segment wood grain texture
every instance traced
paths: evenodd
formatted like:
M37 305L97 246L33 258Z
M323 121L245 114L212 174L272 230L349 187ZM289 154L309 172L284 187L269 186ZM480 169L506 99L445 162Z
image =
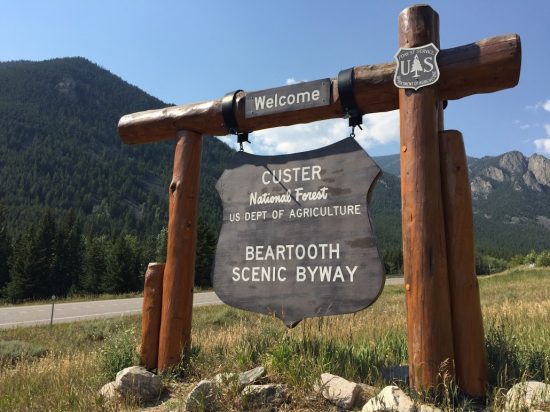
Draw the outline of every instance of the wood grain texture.
M438 82L439 98L443 100L452 100L478 93L488 93L512 87L518 83L521 63L521 42L518 34L510 34L490 38L466 45L440 51L438 59L441 75ZM218 136L227 134L221 112L221 99L210 101L141 112L126 115L121 118L118 125L118 132L124 143L135 144L174 139L178 130L190 130L203 134ZM395 62L382 64L368 65L355 67L354 93L362 114L399 109L398 90L393 83ZM246 119L244 108L246 93L240 92L237 98L237 118L240 128L244 131L255 131L267 128L297 124L342 117L342 111L338 94L336 80L332 79L331 105L290 112L262 116Z
M443 372L452 375L453 346L446 251L444 219L441 186L438 135L440 119L439 112L440 104L435 85L414 91L401 89L399 93L401 158L401 182L404 272L406 289L409 372L411 386L419 391L437 387ZM399 15L399 47L415 47L433 42L438 47L438 15L428 6L420 5L406 9Z
M487 385L487 361L484 343L484 335L478 283L475 271L474 232L471 193L465 149L461 133L454 130L440 132L441 171L443 190L449 284L450 290L456 375L458 384L462 391L473 397L484 397Z
M164 263L149 263L144 280L144 294L142 310L142 324L140 354L141 362L147 369L156 369L158 360L159 334L161 321L163 277L165 265Z
M162 315L159 340L158 369L162 370L177 365L181 359L182 351L190 346L194 275L197 228L200 167L201 162L202 142L202 135L187 131L179 131L175 152L173 175L169 190L169 212L167 258L164 274Z

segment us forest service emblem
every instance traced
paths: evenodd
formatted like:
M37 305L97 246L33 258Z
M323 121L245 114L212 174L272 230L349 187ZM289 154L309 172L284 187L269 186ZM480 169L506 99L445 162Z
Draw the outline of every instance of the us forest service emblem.
M276 316L291 328L304 318L356 312L370 306L381 293L386 278L371 225L367 201L368 195L381 172L379 168L354 139L348 138L329 146L312 151L280 156L259 156L242 152L237 152L217 183L217 189L223 203L223 221L217 247L213 275L214 291L224 303L238 308Z
M437 56L439 49L432 43L424 46L413 48L400 48L395 57L397 64L394 77L394 84L399 88L411 89L418 90L419 88L431 85L438 81L440 74L437 64Z

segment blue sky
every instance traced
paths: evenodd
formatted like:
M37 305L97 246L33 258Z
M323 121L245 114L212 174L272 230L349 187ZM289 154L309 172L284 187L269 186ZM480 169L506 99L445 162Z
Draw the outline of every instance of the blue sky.
M0 1L0 60L40 60L58 57L83 56L162 100L176 104L184 104L217 98L234 89L252 90L281 86L290 81L313 80L326 77L335 77L340 70L354 66L392 61L397 48L397 18L400 11L414 3L403 1L269 1L166 1L120 0L116 1L34 0ZM529 155L535 152L550 155L550 1L433 1L428 3L441 15L441 48L448 48L506 33L518 33L522 39L523 56L520 83L516 88L489 94L472 96L450 103L446 112L445 127L463 131L468 154L477 157L517 150ZM345 119L261 131L252 135L253 143L249 150L259 154L285 153L315 148L345 137L348 132ZM391 112L369 115L364 118L366 128L358 139L372 155L398 153L398 113Z

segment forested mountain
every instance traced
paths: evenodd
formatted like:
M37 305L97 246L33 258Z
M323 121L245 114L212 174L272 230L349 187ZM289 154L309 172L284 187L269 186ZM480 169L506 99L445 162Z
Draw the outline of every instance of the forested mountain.
M526 158L521 152L514 151L499 156L478 158L468 157L469 178L472 192L475 227L476 231L476 244L478 251L494 256L508 258L516 254L525 254L532 250L550 250L550 160L538 153ZM399 177L400 169L399 155L390 155L375 158L380 167L388 173ZM393 203L393 210L399 207L399 203Z
M122 114L163 107L167 105L84 58L64 58L40 62L21 61L0 63L0 293L12 300L49 296L49 294L116 292L140 289L146 262L164 258L168 203L167 191L172 169L173 141L131 147L122 143L116 132L116 125ZM550 249L550 184L548 160L540 155L526 159L518 152L493 158L469 159L473 193L478 246L486 253L505 257L535 249ZM197 274L197 284L208 284L211 262L221 218L220 203L214 187L233 151L216 138L205 138L202 158ZM371 207L374 226L388 271L400 271L401 258L399 156L374 158L385 171L374 190Z
M54 215L64 215L67 210L74 209L85 225L85 232L97 234L122 231L138 235L156 235L167 222L167 187L170 179L173 153L172 143L158 143L132 147L122 143L116 132L116 126L120 117L131 112L163 107L167 105L83 58L68 58L38 62L16 62L0 63L0 200L6 206L10 229L18 232L47 206ZM230 149L216 139L205 139L204 159L202 172L204 187L210 188L224 166L217 163L231 154ZM208 222L215 226L217 208L212 191L204 190L203 196L205 216L213 217Z
M173 163L173 142L165 142L131 147L122 143L116 132L116 126L120 117L126 113L163 107L167 105L84 58L65 58L39 62L20 61L0 63L0 203L4 217L0 216L0 230L10 235L10 246L32 260L33 247L41 248L42 253L52 252L54 245L42 248L36 234L37 226L51 235L50 244L66 225L76 225L82 238L83 260L86 251L95 251L96 255L116 259L111 255L116 247L123 249L120 239L127 243L138 262L136 271L143 271L147 261L161 259L168 211L168 188ZM199 253L201 257L197 262L199 283L208 283L209 267L221 216L219 202L214 186L224 167L224 162L234 151L216 139L206 138L204 142L201 176ZM84 284L93 285L96 292L109 290L98 286L106 279L86 280L83 273L75 274L66 289L81 290ZM0 233L0 290L5 284L5 271L2 267L2 237ZM24 256L11 256L12 273ZM25 267L18 270L29 274L33 268ZM90 267L88 277L96 275ZM99 266L108 264L95 260Z

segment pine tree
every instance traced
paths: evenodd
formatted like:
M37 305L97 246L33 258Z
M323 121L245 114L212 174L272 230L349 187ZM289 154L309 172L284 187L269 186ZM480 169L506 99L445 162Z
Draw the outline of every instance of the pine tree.
M4 207L0 204L0 291L8 283L9 279L9 262L12 252L11 240L7 231L7 224L5 212Z
M156 262L166 262L167 250L167 228L163 227L157 236L156 241L156 245L155 258Z
M140 272L139 255L137 248L137 241L134 237L127 235L119 235L116 238L109 254L106 273L102 283L104 291L108 293L122 293L139 290L142 286L140 279L142 275Z
M216 246L216 238L209 227L209 226L202 222L199 222L198 233L195 268L195 285L200 286L212 286L211 275L214 254Z
M101 236L102 237L89 238L85 241L81 285L82 291L85 293L97 294L105 292L103 279L106 277L107 269L107 261L109 253L109 242L105 236Z
M31 249L32 239L26 234L16 241L14 245L14 250L11 261L10 268L10 279L4 290L4 297L9 301L13 303L32 297L34 293L34 280L32 277L28 267L30 263Z
M80 226L74 210L71 210L60 227L56 234L55 247L55 254L52 271L52 277L50 281L53 293L58 296L64 296L71 292L75 292L80 287L80 279L82 271L83 251Z
M418 55L415 55L411 71L414 72L414 76L417 77L418 77L418 71L424 71L421 65L419 60Z

